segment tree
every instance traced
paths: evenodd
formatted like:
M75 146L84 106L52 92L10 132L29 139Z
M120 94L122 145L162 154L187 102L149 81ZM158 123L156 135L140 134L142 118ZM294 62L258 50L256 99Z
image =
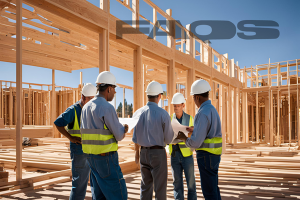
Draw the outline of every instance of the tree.
M118 117L122 117L122 104L121 101L117 109L117 113Z

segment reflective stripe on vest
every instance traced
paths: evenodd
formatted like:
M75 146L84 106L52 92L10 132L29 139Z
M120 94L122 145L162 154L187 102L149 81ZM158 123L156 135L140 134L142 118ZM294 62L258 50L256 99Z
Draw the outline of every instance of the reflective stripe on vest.
M84 153L89 154L94 154L98 155L99 154L106 153L119 150L118 149L118 145L116 140L113 134L109 131L105 125L104 124L104 129L81 129L82 143L82 149Z
M193 154L193 150L192 152L191 149L186 146L184 142L179 142L179 147L181 152L184 157L187 157L192 155ZM184 113L182 113L190 117L186 118L188 117L183 118L182 125L189 126L189 127L193 126L193 120L192 116L188 115ZM173 149L172 144L171 143L169 146L169 152L171 156ZM173 119L177 120L175 114L172 114L171 117L171 122Z
M201 146L197 149L195 150L203 150L216 155L221 155L222 153L222 138L218 137L213 138L209 139L210 138L205 139Z
M68 130L68 132L71 136L76 137L81 137L80 127L78 122L77 111L76 113L76 109L74 106L75 116L73 128Z

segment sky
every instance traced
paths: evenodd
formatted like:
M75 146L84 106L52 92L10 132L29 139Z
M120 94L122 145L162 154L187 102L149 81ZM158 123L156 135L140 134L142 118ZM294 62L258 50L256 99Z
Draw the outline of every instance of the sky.
M279 30L280 36L276 39L258 39L250 40L242 39L236 34L232 39L217 39L211 40L211 45L215 50L221 54L228 53L230 59L237 61L240 67L263 64L268 63L270 58L271 62L276 62L290 60L300 59L300 14L299 10L300 4L300 0L200 0L151 0L163 10L172 9L172 16L175 20L179 20L183 26L187 25L199 20L214 20L229 21L237 27L238 23L244 20L271 20L277 22L280 26L271 28ZM61 86L74 87L78 87L79 83L80 71L83 71L83 83L95 83L98 72L98 68L90 68L92 69L77 70L70 73L66 72L56 71L55 84ZM52 78L52 70L38 67L23 65L23 82L51 84ZM111 71L116 77L117 83L126 85L133 86L133 73L129 71L124 70L111 66ZM0 62L0 80L16 81L16 76L15 63L10 63ZM111 13L120 19L125 20L131 20L131 12L115 0L111 0ZM140 2L140 13L148 19L152 20L153 15L152 8L142 0ZM212 33L212 28L206 25L203 25L196 28L197 34L204 35ZM133 91L127 89L125 97L129 103L133 103ZM123 93L121 88L117 88L117 105L121 102ZM98 7L100 0L87 0ZM162 36L157 40L166 45L166 38ZM244 32L236 28L236 33ZM163 19L158 13L158 20ZM251 32L245 33L247 35L254 35ZM224 33L229 31L224 27Z

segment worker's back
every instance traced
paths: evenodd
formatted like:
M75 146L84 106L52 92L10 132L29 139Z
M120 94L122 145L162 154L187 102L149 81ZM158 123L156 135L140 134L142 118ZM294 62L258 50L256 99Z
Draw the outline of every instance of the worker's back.
M172 128L170 124L170 117L168 113L163 109L159 107L156 103L152 102L148 102L146 106L142 107L138 112L142 113L136 126L134 129L133 140L136 144L137 143L142 146L148 147L153 146L164 146L172 141L174 136Z

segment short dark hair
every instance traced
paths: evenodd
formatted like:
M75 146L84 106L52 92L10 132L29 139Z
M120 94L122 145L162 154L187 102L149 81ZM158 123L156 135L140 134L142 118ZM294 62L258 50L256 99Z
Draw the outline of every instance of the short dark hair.
M97 91L100 92L104 92L109 86L114 87L116 86L109 84L97 84Z
M198 97L198 95L204 97L204 98L208 98L209 96L209 91L201 94L196 94Z
M152 96L154 95L147 95L148 99L153 100L157 98L158 98L159 94L157 95ZM161 93L162 95L164 94L162 93Z

